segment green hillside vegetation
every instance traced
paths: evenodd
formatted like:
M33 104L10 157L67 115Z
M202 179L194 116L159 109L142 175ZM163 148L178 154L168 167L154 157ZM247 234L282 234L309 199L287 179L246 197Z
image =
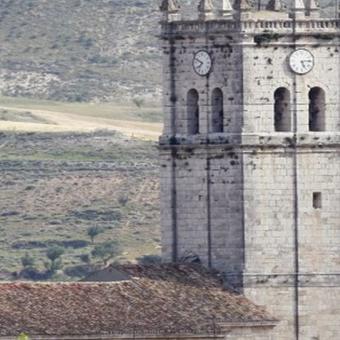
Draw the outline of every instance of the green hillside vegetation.
M160 234L159 227L158 172L156 144L152 142L128 138L118 133L99 131L91 134L63 133L50 134L38 133L0 133L0 169L1 173L0 186L0 279L13 279L13 272L19 273L27 263L34 263L34 268L41 272L53 264L48 261L47 253L51 247L59 247L63 249L61 257L62 264L53 278L65 280L77 279L83 275L83 265L103 265L100 251L110 249L108 242L119 246L111 260L130 261L144 255L159 255ZM93 240L89 233L89 229L94 227L101 230Z
M109 102L95 103L80 103L45 100L38 100L33 98L15 97L8 97L0 96L0 107L4 107L15 111L15 109L38 110L44 110L54 112L64 112L84 116L88 116L119 120L126 120L133 121L161 123L163 118L161 111L163 111L159 105L144 105L144 103L139 107L133 103L126 105L126 103L113 103Z

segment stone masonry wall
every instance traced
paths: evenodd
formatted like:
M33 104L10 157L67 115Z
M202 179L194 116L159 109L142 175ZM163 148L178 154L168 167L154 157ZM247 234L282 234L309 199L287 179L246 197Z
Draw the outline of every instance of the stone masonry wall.
M173 259L174 241L174 233L176 233L176 246L178 258L191 254L198 255L205 264L213 263L221 269L229 271L241 270L243 246L242 241L242 214L240 210L242 198L241 162L229 148L209 152L205 147L195 149L179 147L175 153L164 148L161 152L161 207L163 238L162 236L163 257L168 260ZM210 108L212 92L216 88L222 89L224 100L224 131L230 133L239 133L242 125L241 105L242 101L242 81L240 77L241 67L241 48L234 44L233 34L213 37L204 36L166 41L163 46L163 76L164 90L163 103L165 111L165 123L163 136L173 136L170 143L174 144L191 143L200 144L199 136L187 136L187 92L195 88L199 94L199 127L200 135L204 135L211 131L212 116ZM214 70L208 77L201 77L193 71L192 65L195 52L207 48L212 57ZM227 200L229 206L224 206Z
M300 21L292 38L293 22L287 17L286 21L252 21L241 23L242 33L234 30L239 27L231 21L204 23L180 23L171 28L177 33L164 43L164 103L166 118L164 133L160 142L162 203L163 253L166 260L174 259L174 248L177 258L190 254L197 255L204 263L224 271L229 282L233 282L236 276L243 272L243 293L256 303L265 306L281 323L268 334L268 339L283 340L295 340L298 326L299 340L336 340L340 338L340 238L340 52L338 37L339 25L334 21ZM309 90L314 87L321 87L326 93L325 132L309 132ZM274 91L280 87L286 87L290 92L291 132L276 132L274 128ZM315 68L303 77L293 74L288 65L289 54L296 48L308 48L315 56ZM186 94L193 87L199 92L200 130L198 135L188 136ZM221 88L224 96L224 133L211 133L211 93L215 87ZM212 56L214 66L209 76L200 78L192 69L193 54L201 49L207 50ZM257 339L257 335L245 333L240 329L240 335L229 339Z
M233 328L231 332L227 334L226 335L225 340L276 340L278 339L274 337L272 333L272 329L267 327L242 327L238 328Z
M294 282L295 265L294 260L295 251L294 216L294 168L293 155L289 152L273 154L262 153L246 156L245 165L245 209L246 241L245 246L246 254L245 291L247 296L257 303L264 305L277 317L284 321L274 330L279 338L288 340L294 338L294 322L293 318L295 305ZM340 277L335 274L340 272L340 212L339 208L340 196L340 151L326 146L319 150L302 149L297 156L297 189L299 258L300 286L298 300L300 316L301 339L320 339L334 340L338 338L340 333L339 317L340 313L340 297L339 293ZM313 192L320 192L322 196L322 209L313 208Z
M243 221L242 204L242 162L238 155L228 148L215 148L211 150L204 148L192 148L179 149L174 160L175 166L174 172L175 182L171 181L171 172L172 160L168 153L162 152L162 183L163 253L167 259L171 258L170 253L172 249L173 235L171 231L171 216L169 208L171 204L171 188L170 184L175 185L176 201L177 246L179 258L189 255L197 255L207 265L210 261L213 266L227 272L241 272L243 267L243 234L242 227Z
M300 339L305 340L315 339L334 340L340 337L340 327L336 321L340 315L339 309L340 299L339 291L340 277L334 274L340 272L340 154L339 140L340 122L339 106L340 60L338 43L326 38L316 44L317 39L304 37L295 42L299 47L308 48L315 56L315 66L313 71L303 76L296 76L289 70L287 59L293 47L281 40L280 43L273 41L265 46L245 47L244 59L244 69L256 71L244 73L244 90L245 102L244 132L259 134L251 143L243 136L243 144L253 144L257 152L245 153L244 166L245 218L245 293L252 300L267 307L275 316L283 321L273 331L280 340L295 339L296 320L294 316L298 304ZM291 93L292 126L296 123L296 137L290 132L274 132L274 92L279 87L287 87ZM325 132L309 132L309 90L313 87L322 87L326 93L326 117ZM300 289L296 297L294 285L296 252L298 250L299 280ZM313 193L321 194L322 209L313 207ZM256 143L265 144L262 149L256 149ZM274 144L286 146L282 148L273 146ZM295 157L294 139L297 143ZM299 245L296 250L296 240Z
M320 44L315 38L304 38L296 42L298 48L308 48L315 57L315 65L313 71L303 76L295 76L289 68L288 61L289 56L296 48L287 42L278 43L274 41L270 44L262 46L245 46L243 55L244 69L249 71L244 71L244 125L243 129L244 133L274 133L274 91L280 87L286 87L291 93L291 112L296 111L297 127L297 133L309 133L309 90L314 87L321 87L326 93L326 131L340 132L339 101L340 95L338 85L340 81L339 67L340 63L340 51L338 43L330 42L325 37ZM294 118L292 113L292 127Z
M234 44L232 35L212 38L204 37L176 40L175 42L165 43L163 49L163 81L164 85L163 100L163 105L165 112L165 118L164 135L168 135L187 136L187 93L192 89L196 89L199 94L200 120L200 133L208 133L211 129L211 114L210 109L212 92L216 88L220 88L224 96L224 131L230 133L239 133L242 125L241 105L242 101L242 80L240 77L242 64L240 63L242 56L240 47ZM193 70L192 65L195 52L207 48L212 58L214 71L207 77L202 77L196 74ZM174 125L174 132L170 129Z

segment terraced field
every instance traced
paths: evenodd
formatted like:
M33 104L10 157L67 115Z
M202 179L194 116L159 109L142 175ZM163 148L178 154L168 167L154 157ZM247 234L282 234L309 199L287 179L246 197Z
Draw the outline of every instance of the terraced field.
M118 105L115 103L88 104L90 103L68 103L49 101L41 101L32 99L20 98L0 97L0 131L48 132L93 132L99 130L116 131L121 132L127 136L140 138L150 140L157 140L162 128L161 120L162 120L161 110L158 106L148 107L135 107Z
M64 280L79 279L66 274L72 267L83 264L82 259L85 255L89 255L96 245L109 240L118 241L122 248L122 252L115 260L134 260L139 256L159 253L160 236L159 229L159 205L158 194L159 188L156 137L159 133L157 129L153 130L147 125L160 124L127 114L124 121L131 131L115 132L117 122L122 123L121 116L112 113L105 116L105 110L98 113L99 118L87 112L76 112L60 114L59 109L54 111L42 104L23 108L20 102L3 104L0 113L0 211L0 279L13 279L12 273L22 270L21 258L28 254L35 259L35 267L40 270L44 270L47 249L54 245L62 246L64 250L62 271L58 273L56 279ZM105 231L95 239L95 245L91 244L87 229L94 226ZM101 119L105 119L104 130L98 130L101 125ZM11 129L4 128L4 124L11 124ZM141 131L136 126L142 127L147 126ZM71 120L63 123L62 118ZM87 125L85 129L82 117Z

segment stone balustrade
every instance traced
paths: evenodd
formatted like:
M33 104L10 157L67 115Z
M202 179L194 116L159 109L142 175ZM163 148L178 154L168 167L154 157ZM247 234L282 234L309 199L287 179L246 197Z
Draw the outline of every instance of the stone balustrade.
M240 32L257 34L273 31L278 34L289 34L293 32L303 31L305 33L312 32L310 33L330 34L334 35L339 33L340 23L340 19L329 19L319 18L317 19L313 19L295 20L291 19L271 20L265 20L261 19L257 20L252 19L240 21L225 19L204 21L197 20L183 21L168 23L164 22L162 25L162 37L165 38L174 35L189 34L196 35L200 35L203 33L235 33Z

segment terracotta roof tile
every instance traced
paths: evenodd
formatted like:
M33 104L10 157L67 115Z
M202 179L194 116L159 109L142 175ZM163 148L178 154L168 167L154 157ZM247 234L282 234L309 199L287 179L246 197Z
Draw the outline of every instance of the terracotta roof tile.
M192 333L207 333L219 331L218 322L266 322L274 319L263 309L255 305L244 297L222 289L220 281L217 275L196 267L181 265L163 265L158 267L122 266L118 268L131 276L129 280L106 283L12 283L0 284L0 336L10 336L25 332L32 335L91 335L149 333L165 334Z

